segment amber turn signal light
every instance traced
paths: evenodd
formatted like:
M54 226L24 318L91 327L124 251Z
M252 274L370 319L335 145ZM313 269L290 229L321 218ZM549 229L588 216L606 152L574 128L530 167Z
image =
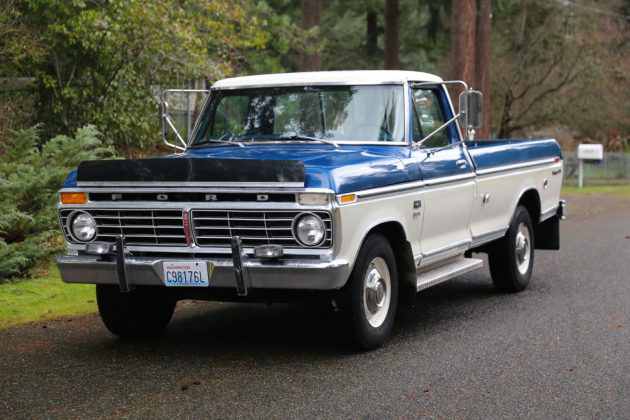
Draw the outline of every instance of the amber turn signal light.
M357 199L356 195L354 194L347 194L339 197L339 200L341 204L347 204L355 202Z
M64 204L86 204L87 202L87 194L85 193L61 193L61 203Z

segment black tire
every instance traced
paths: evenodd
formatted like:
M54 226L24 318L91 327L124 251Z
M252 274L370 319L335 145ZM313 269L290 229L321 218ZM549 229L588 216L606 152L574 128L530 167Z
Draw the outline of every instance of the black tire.
M530 216L525 206L519 205L516 210L509 228L504 238L496 242L488 254L490 271L494 286L498 290L502 292L519 292L524 290L528 287L533 269L535 242L533 226ZM523 258L518 256L516 251L519 234L519 228L523 228L527 229L528 235L526 244L529 250L526 265Z
M158 287L150 287L138 288L128 293L121 293L118 285L96 285L96 291L97 303L100 315L105 325L110 332L122 338L147 338L156 336L164 330L172 317L176 303L175 299L167 295L166 290Z
M383 235L374 234L367 237L360 250L352 272L348 281L337 300L337 318L340 323L341 340L355 350L371 350L381 347L390 336L394 322L398 299L398 281L395 257L389 242ZM380 299L375 292L371 295L365 289L369 269L372 273L376 266L370 265L375 261L381 269L385 263L389 272L389 303L386 310L387 293L385 295L382 308L377 309L375 300ZM366 301L368 295L374 298L372 306L384 319L380 325L376 326L371 325L366 312L370 306ZM383 290L387 290L385 277L377 277L378 281L383 283Z

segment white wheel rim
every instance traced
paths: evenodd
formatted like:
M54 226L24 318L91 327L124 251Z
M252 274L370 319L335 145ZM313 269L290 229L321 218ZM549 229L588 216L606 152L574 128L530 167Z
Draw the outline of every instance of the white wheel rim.
M528 270L530 265L531 253L531 245L529 229L525 223L520 223L517 232L515 242L515 255L517 267L518 271L522 274L526 274Z
M363 305L365 314L368 321L371 326L377 328L383 324L387 316L391 299L391 280L388 266L384 259L380 257L376 257L371 262L366 272L364 282Z

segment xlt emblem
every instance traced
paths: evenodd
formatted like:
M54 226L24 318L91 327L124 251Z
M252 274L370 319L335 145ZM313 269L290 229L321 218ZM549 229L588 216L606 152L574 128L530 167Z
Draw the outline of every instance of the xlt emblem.
M115 193L111 195L111 197L112 201L116 201L122 199L122 194Z

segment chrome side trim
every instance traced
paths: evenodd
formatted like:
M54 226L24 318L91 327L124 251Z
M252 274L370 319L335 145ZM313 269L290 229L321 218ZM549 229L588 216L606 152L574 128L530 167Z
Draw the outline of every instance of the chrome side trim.
M504 165L500 165L489 168L477 170L476 173L479 175L484 175L497 173L507 171L538 166L549 164L555 162L555 158L546 158L537 160L525 162L514 164Z
M414 256L414 262L417 268L422 267L433 262L453 256L462 253L470 247L472 240L464 240L453 244L439 248L420 255Z
M416 181L414 182L405 183L401 184L396 184L391 186L381 187L365 190L355 193L359 198L370 198L374 197L388 194L404 192L412 190L424 188L426 184L422 181Z
M546 210L541 213L540 222L542 222L556 215L559 207L561 205L557 204Z
M82 187L89 187L140 186L150 186L181 187L270 187L299 188L304 187L304 182L279 182L275 183L261 182L191 182L157 181L153 182L139 181L77 181L77 186Z
M472 179L476 177L476 174L473 172L464 174L451 176L434 178L432 179L428 179L424 180L427 186L431 186L444 184L457 182L459 181Z
M495 240L500 238L504 236L510 226L506 226L500 228L491 230L478 235L474 235L472 239L471 247L475 247Z
M462 240L462 241L430 251L423 254L424 258L447 252L457 248L461 248L463 246L468 245L473 241L469 240Z
M412 190L425 188L427 186L432 186L469 180L475 178L476 174L472 172L466 174L436 178L424 181L414 181L369 189L343 194L336 195L338 197L350 194L356 194L358 198L373 198L379 196L390 194L407 192Z

